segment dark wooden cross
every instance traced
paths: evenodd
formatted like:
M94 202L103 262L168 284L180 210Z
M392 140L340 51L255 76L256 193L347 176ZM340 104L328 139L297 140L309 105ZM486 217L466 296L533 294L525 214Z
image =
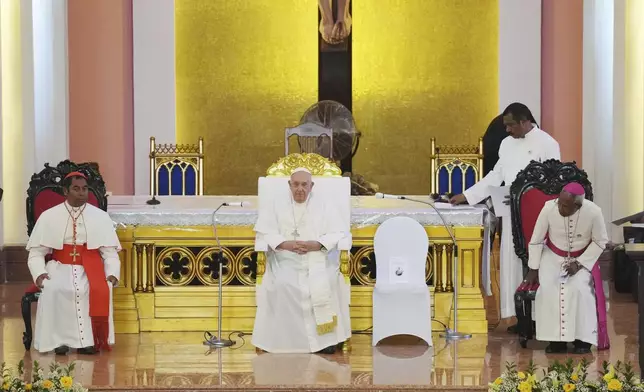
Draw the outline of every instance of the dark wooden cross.
M321 34L318 34L318 48L319 52L318 63L318 101L331 100L338 102L345 106L350 111L352 111L352 41L351 34L343 43L336 45L330 45L323 40ZM350 155L342 160L340 165L343 172L348 172L352 171L352 159ZM337 1L332 1L333 15L337 15ZM318 24L321 20L321 16L319 13ZM349 12L353 15L350 3L350 8Z

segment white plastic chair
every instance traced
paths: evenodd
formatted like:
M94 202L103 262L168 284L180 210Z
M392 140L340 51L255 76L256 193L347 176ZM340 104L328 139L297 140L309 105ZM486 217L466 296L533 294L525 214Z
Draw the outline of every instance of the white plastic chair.
M421 338L430 346L432 345L431 328L431 304L429 289L426 284L425 277L425 268L429 242L425 229L416 221L408 217L394 217L381 224L376 232L374 240L374 248L376 259L376 282L373 293L373 347L386 337L398 335L412 335Z

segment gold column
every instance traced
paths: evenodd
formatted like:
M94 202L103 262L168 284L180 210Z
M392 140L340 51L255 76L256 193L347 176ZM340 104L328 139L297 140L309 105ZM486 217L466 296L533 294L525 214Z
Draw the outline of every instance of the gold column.
M149 244L145 246L146 248L146 281L145 292L154 292L155 271L154 266L154 244Z
M454 261L453 256L454 244L446 244L446 259L447 271L445 291L450 292L454 292L454 284L457 284L453 280L453 275Z
M435 256L434 260L435 268L435 272L434 274L435 280L434 284L435 288L435 292L444 292L445 290L443 280L443 250L444 244L435 244L434 247Z
M134 274L136 277L136 282L134 286L135 288L134 292L141 292L144 290L143 281L143 252L144 244L134 244L136 256L136 273Z

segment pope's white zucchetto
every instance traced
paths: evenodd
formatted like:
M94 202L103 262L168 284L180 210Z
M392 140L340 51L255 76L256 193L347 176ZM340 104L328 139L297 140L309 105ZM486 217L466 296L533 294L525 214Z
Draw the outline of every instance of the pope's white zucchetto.
M299 172L306 172L304 173L312 174L310 170L304 167L300 167L295 169L291 172L291 176L292 175Z

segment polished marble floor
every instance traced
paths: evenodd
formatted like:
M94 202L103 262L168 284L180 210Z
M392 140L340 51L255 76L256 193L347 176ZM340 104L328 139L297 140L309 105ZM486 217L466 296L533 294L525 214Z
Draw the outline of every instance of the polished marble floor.
M359 387L387 385L462 386L483 386L498 376L504 369L506 362L512 362L524 368L531 360L540 367L545 367L550 361L566 359L566 355L546 355L543 350L544 345L532 341L528 349L521 349L514 336L502 331L506 328L503 323L488 335L475 336L470 340L448 345L435 334L433 349L412 338L399 338L373 349L369 335L354 335L351 353L327 356L319 355L293 355L257 354L248 335L244 344L239 338L235 347L218 351L210 351L202 345L203 337L201 333L148 333L137 335L117 335L117 343L112 352L94 356L69 355L60 361L76 361L76 378L86 386L126 388L136 386L191 388L222 385L243 387L279 385L301 385L352 386ZM591 371L596 372L604 360L630 362L637 367L638 340L637 335L637 307L628 296L617 296L613 293L609 313L609 328L612 346L609 351L595 352L587 358L592 361ZM35 359L46 366L54 359L54 355L25 352L21 342L23 325L19 310L19 300L25 285L0 285L1 318L0 323L0 362L14 364L23 359L29 363Z

